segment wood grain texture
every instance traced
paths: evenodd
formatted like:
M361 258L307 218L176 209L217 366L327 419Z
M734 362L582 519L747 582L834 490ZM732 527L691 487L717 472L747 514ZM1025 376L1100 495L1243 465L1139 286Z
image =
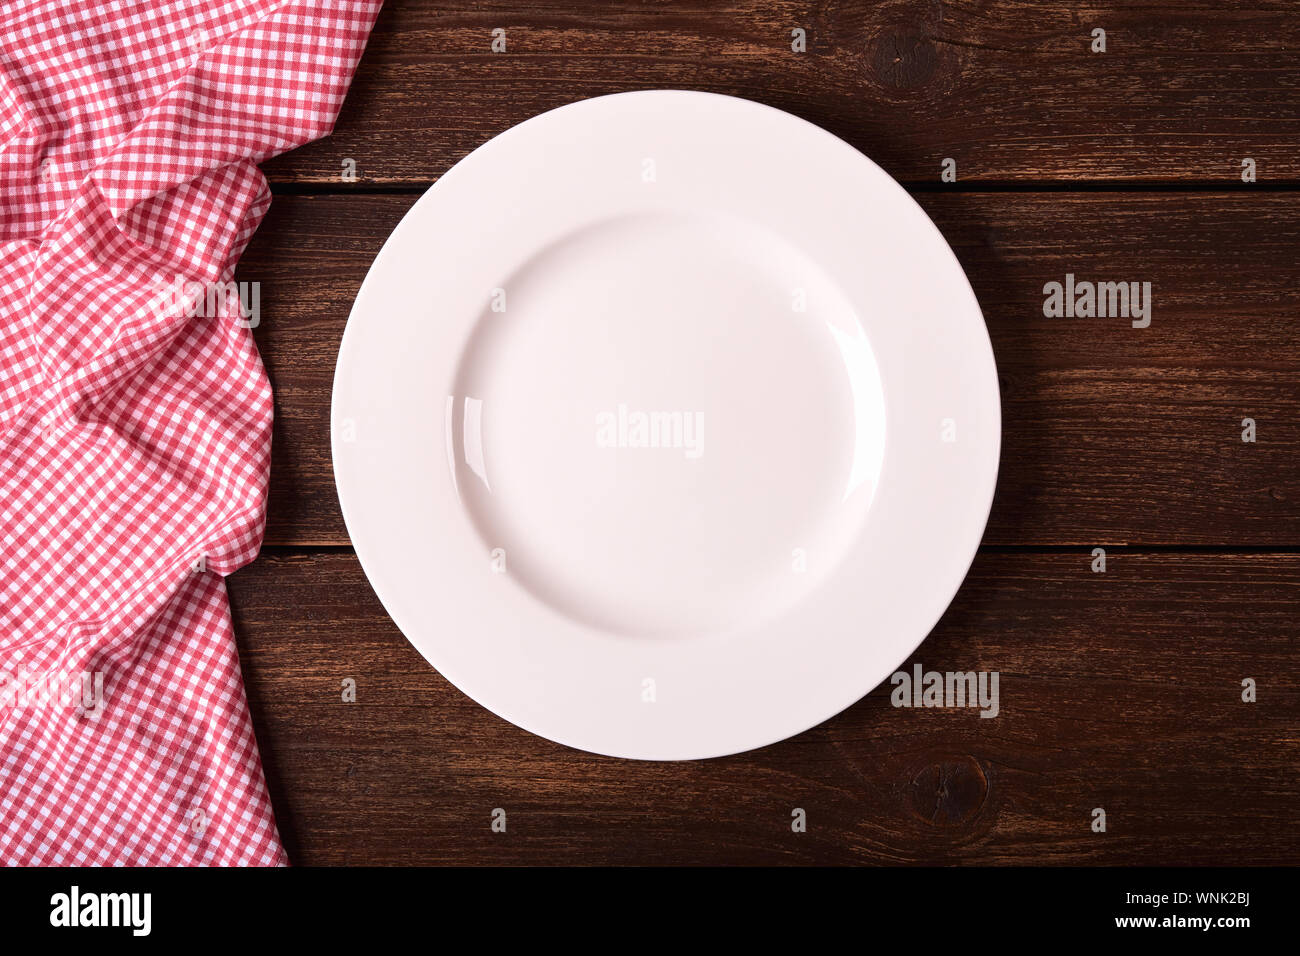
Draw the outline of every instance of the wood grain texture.
M333 136L266 164L273 182L338 185L344 158L356 161L359 185L430 183L473 148L532 115L586 97L645 88L685 88L739 95L784 109L838 134L906 182L937 182L944 157L955 158L961 182L1199 182L1239 186L1242 157L1255 158L1261 183L1300 179L1300 19L1288 0L1183 0L1134 5L1111 0L1082 7L1066 0L883 0L729 0L725 3L542 0L534 3L391 0L381 15ZM506 29L507 53L491 53L492 29ZM806 30L807 53L791 51L791 29ZM1090 52L1094 27L1106 30L1106 53Z
M1300 23L1291 0L1170 0L1149 4L1008 0L820 0L443 2L388 0L333 136L265 164L278 198L240 266L239 279L263 283L258 341L277 394L267 553L229 580L246 682L281 831L296 864L649 863L1294 864L1300 857L1295 621L1300 613ZM672 87L736 94L784 109L835 132L909 185L955 250L982 305L999 366L1003 406L1002 472L984 546L953 605L912 659L928 669L999 671L1001 712L892 708L888 684L824 725L769 748L710 762L638 764L584 754L527 734L466 699L419 656L383 612L346 542L329 456L329 398L338 343L358 287L385 238L424 188L481 143L541 111L605 92ZM1126 319L1045 318L1042 287L1071 273L1089 280L1152 282L1152 327L1134 330ZM1107 573L1091 573L1089 550L1110 548ZM957 160L956 187L938 183L945 157ZM494 807L508 810L508 833L489 831ZM508 53L490 52L491 30L506 28ZM792 808L807 810L808 833L790 831ZM1244 677L1259 682L1258 703L1240 701ZM1257 161L1258 184L1240 182L1244 157ZM1107 833L1091 832L1092 808L1107 810ZM343 679L357 680L357 703L340 701ZM807 31L807 53L790 50L793 28ZM1096 27L1107 31L1106 53L1088 49ZM1257 421L1257 442L1240 441L1245 417ZM344 159L356 162L357 182L341 181Z
M1114 553L1105 574L1091 573L1088 553L982 553L949 611L911 660L933 670L998 670L1001 713L985 720L974 710L892 708L888 683L833 719L793 739L749 753L700 763L627 762L581 753L527 734L468 700L425 663L384 614L351 552L271 552L229 579L242 662L278 819L291 856L298 864L523 863L851 863L1099 864L1294 863L1300 856L1300 832L1294 825L1300 755L1300 687L1295 678L1295 611L1300 581L1300 554ZM507 811L507 833L490 833L490 813L499 806ZM1244 677L1258 681L1258 703L1240 701ZM790 831L794 807L807 811L808 833ZM1095 806L1107 811L1107 833L1089 829ZM357 703L341 702L342 679L357 681Z
M923 193L917 197L952 245L974 286L990 330L1001 378L1004 422L1001 475L986 543L1001 545L1217 545L1295 547L1300 540L1300 193L1032 193ZM280 196L241 264L239 278L262 283L262 321L255 334L275 387L277 412L267 541L273 544L347 544L332 478L328 430L330 390L338 344L355 292L384 239L416 198L412 195ZM1152 282L1154 301L1151 327L1137 330L1124 318L1044 318L1043 286L1070 273L1082 279ZM1257 442L1242 442L1242 419L1256 419Z

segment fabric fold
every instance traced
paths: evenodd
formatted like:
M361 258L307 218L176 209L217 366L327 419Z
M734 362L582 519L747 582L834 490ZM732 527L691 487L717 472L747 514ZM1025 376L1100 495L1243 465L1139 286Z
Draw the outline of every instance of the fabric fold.
M270 205L269 190L257 162L330 132L381 3L376 0L223 4L191 0L17 2L0 9L0 677L0 860L8 864L283 864L240 672L223 577L255 558L264 531L273 405L246 309L233 282L235 263Z

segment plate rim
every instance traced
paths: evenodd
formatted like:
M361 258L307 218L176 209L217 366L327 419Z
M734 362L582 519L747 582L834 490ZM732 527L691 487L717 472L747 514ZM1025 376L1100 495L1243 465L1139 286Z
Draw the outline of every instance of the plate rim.
M978 554L995 499L1001 452L1001 406L995 357L982 310L954 251L915 198L859 150L830 132L791 113L747 99L703 91L655 89L623 92L574 101L529 118L485 142L458 161L412 204L382 244L357 293L341 339L331 390L330 425L331 455L340 510L354 550L373 591L402 634L439 673L479 706L535 735L583 751L626 759L667 760L707 759L757 749L794 737L822 724L862 700L889 677L890 670L868 684L864 677L860 694L847 702L835 701L813 720L800 719L794 729L733 746L669 756L620 752L567 739L516 715L498 702L489 703L467 688L414 639L403 620L406 614L376 580L370 561L362 554L370 548L359 541L367 536L353 507L347 503L352 494L343 487L347 480L338 462L349 453L342 449L338 429L340 384L345 375L345 359L362 333L356 319L380 264L391 247L397 246L414 227L419 210L453 187L457 179L452 175L481 151L559 113L630 98L671 96L709 102L726 101L778 115L782 123L791 121L847 150L880 174L907 201L947 253L948 261L943 266L964 282L982 335L993 387L986 394L995 423L991 431L992 466L981 507L970 514L978 514L979 533L962 553L961 573L953 592L942 600L914 642L909 639L896 643L903 652L892 667L895 672L925 641L956 596Z

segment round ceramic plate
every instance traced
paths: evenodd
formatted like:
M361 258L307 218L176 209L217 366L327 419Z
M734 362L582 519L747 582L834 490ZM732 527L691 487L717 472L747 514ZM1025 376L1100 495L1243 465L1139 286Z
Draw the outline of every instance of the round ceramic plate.
M590 99L533 118L483 145L450 170L415 204L382 249L357 297L339 353L332 407L333 462L346 526L369 580L404 635L446 678L483 706L531 732L586 751L643 759L700 759L770 744L816 725L859 699L896 669L927 635L961 584L983 533L994 490L1001 434L996 369L980 310L963 272L939 232L905 191L862 154L810 123L754 102L698 92L646 91Z

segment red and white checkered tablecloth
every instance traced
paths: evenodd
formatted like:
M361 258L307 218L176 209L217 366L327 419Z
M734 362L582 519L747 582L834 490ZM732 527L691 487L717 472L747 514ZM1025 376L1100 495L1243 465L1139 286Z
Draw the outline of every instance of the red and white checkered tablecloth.
M255 557L263 534L272 420L272 393L232 280L234 264L271 202L257 162L330 132L381 0L10 0L0 8L0 859L7 864L276 864L284 861L248 713L223 578Z

